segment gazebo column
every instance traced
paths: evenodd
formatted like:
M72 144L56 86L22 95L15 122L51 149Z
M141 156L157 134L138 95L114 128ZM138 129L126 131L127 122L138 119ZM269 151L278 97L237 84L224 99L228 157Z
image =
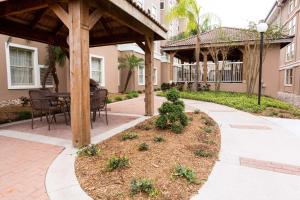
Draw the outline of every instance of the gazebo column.
M146 78L145 85L145 111L146 116L153 116L154 114L154 88L153 84L154 58L154 41L153 36L149 37L150 36L146 36L145 45L145 80Z
M170 81L172 81L173 83L174 79L174 74L173 76L174 68L174 59L176 52L171 52L169 53L170 57L170 72L169 70L170 76Z
M90 94L89 79L90 75L89 68L89 11L88 4L83 0L73 0L69 2L69 8L70 20L69 35L70 57L70 74L71 106L71 123L73 138L73 145L77 147L80 146L90 144Z
M203 75L204 73L203 77L203 81L206 85L208 79L208 75L207 77L208 73L208 53L209 52L205 51L201 54L203 54Z

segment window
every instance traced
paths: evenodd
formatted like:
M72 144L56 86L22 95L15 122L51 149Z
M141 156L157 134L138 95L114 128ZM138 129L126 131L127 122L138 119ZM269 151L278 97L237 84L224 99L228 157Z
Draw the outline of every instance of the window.
M144 7L144 0L137 0L137 4L142 8Z
M7 72L8 85L8 89L24 89L35 88L40 86L40 78L39 74L38 57L38 52L37 48L21 45L10 43L5 43L6 50Z
M296 6L297 4L297 0L289 0L289 12L292 12Z
M161 0L160 3L160 9L163 10L165 9L165 0Z
M151 12L152 17L155 19L157 19L157 9L155 5L152 5Z
M154 73L153 77L153 81L154 85L158 85L158 72L157 68L154 68L154 72L152 73Z
M294 59L295 53L295 43L292 43L287 46L286 55L286 61L292 61L290 60Z
M104 58L102 57L91 55L90 58L91 67L90 68L90 75L91 79L95 80L97 82L102 86L105 86L104 73Z
M288 85L289 86L293 84L293 69L286 69L285 72L285 85Z
M138 68L138 84L141 85L145 85L145 66L144 65L140 65Z
M48 67L43 65L40 65L40 81L42 84L45 75L48 69ZM53 78L52 74L50 73L47 78L46 81L46 86L53 86L54 81Z
M295 34L296 26L296 17L294 17L289 23L289 35L294 35Z

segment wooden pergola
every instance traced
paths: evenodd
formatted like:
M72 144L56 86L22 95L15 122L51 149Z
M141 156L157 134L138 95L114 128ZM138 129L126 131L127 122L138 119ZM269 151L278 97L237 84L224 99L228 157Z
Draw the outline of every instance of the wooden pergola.
M146 115L151 116L154 112L153 72L154 56L154 41L166 39L167 30L148 14L131 0L0 0L0 33L11 36L58 46L63 48L69 50L70 66L71 117L71 122L73 141L73 146L80 146L90 144L90 99L89 76L89 48L93 47L126 43L136 43L145 51L145 74L146 78L145 89L145 107Z

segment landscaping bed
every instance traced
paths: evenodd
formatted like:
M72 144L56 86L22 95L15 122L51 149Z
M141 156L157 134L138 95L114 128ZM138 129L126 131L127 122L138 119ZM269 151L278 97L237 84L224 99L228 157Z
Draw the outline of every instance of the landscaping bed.
M211 102L224 105L235 108L239 110L261 115L266 116L285 118L296 119L300 119L300 110L294 106L290 104L274 98L268 97L263 96L261 100L261 108L257 103L257 95L248 96L244 93L222 92L206 91L196 92L192 92L182 91L179 96L184 99L198 100L202 101ZM165 96L165 93L159 93L158 96Z
M31 117L31 108L30 106L14 105L8 105L10 106L5 106L0 108L0 124L7 123L15 121L23 120L32 118Z
M75 164L76 174L82 188L89 195L94 199L153 199L174 200L189 199L195 194L207 179L218 157L220 146L220 135L218 125L210 118L205 114L195 110L195 113L188 113L189 122L180 134L176 134L169 129L162 130L156 127L155 123L158 117L154 117L101 143L84 153L77 157ZM88 156L92 152L97 156Z

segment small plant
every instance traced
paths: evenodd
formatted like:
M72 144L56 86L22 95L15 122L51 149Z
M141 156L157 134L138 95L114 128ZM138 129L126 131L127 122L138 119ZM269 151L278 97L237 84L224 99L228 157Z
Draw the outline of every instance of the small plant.
M207 133L212 133L213 129L212 131L212 128L208 127L204 127L203 130Z
M107 166L108 170L111 171L112 171L116 169L120 169L124 168L129 167L129 160L128 158L124 156L125 157L120 157L112 156L109 160Z
M108 98L107 100L106 98L106 103L109 104L113 102L112 99Z
M153 140L155 143L160 143L164 141L164 138L161 136L155 136Z
M20 120L24 120L32 118L31 117L31 112L29 111L21 111L19 112L18 113L18 119Z
M181 134L184 128L180 123L173 123L171 126L171 131L177 134Z
M196 109L195 111L194 109L194 114L200 114L201 110L200 112L200 109Z
M212 140L205 140L203 141L205 144L212 145L216 145L216 143Z
M201 157L208 158L213 157L213 153L208 151L206 151L202 149L199 149L195 151L194 154L199 157Z
M138 138L138 135L134 132L129 132L122 135L122 140L124 141L128 140L132 140Z
M131 195L135 195L139 193L145 193L151 197L154 197L158 195L159 193L159 192L154 186L154 185L153 181L145 178L141 178L143 179L133 179L131 182Z
M123 101L123 97L121 96L116 96L115 99L115 101Z
M202 116L203 121L204 119L204 124L207 126L214 126L215 124L215 122L213 120L206 116Z
M28 97L23 96L19 98L21 101L21 103L23 107L29 104L30 100Z
M144 124L137 126L139 129L147 131L151 130L153 127L153 125L147 124Z
M194 170L188 168L182 165L178 164L177 166L176 164L174 175L178 177L184 178L190 183L197 183L197 179L196 174L194 171Z
M77 155L80 156L95 156L99 155L100 151L100 149L96 146L98 145L93 144L89 144L91 145L81 147L77 152Z
M134 98L131 93L130 93L126 95L127 99L133 99Z
M149 145L146 143L141 143L139 146L138 150L141 151L145 151L149 150Z

